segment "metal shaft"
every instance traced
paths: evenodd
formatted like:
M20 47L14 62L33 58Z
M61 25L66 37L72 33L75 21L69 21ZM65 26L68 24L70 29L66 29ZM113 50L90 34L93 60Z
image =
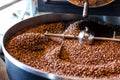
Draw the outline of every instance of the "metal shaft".
M70 35L59 34L55 34L46 32L44 35L47 36L55 37L59 37L71 39L78 39L79 37L80 36ZM101 37L94 37L94 40L105 40L116 41L120 41L120 39L113 38Z
M78 38L78 36L70 35L58 34L49 33L45 33L45 36L57 37L68 38L69 38L73 39L71 38L76 39Z
M116 41L120 41L120 39L112 38L100 37L94 37L95 40L105 40Z
M85 0L83 8L83 13L82 14L83 20L87 18L88 16L88 11L89 5L88 0Z

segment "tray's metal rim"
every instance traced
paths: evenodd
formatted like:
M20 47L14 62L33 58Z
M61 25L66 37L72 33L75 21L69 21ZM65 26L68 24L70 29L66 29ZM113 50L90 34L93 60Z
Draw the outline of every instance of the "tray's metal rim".
M95 6L89 6L89 8L93 8L102 7L111 3L115 1L116 0L111 0L108 2L97 6L93 5ZM74 5L78 6L79 7L83 7L83 5L80 5L76 4L70 0L66 0L69 2Z

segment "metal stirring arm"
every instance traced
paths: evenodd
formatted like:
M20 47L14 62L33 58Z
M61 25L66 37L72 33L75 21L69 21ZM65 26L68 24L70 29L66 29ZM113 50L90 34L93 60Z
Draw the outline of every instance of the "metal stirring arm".
M46 36L57 37L65 38L76 39L78 38L78 36L72 35L58 34L48 33L47 30L44 35Z
M60 34L56 34L45 32L45 34L43 35L53 37L58 37L70 39L78 39L81 44L80 40L81 38L79 34L78 36L72 35L68 35ZM94 37L93 35L91 39L89 35L86 40L85 38L86 42L87 41L90 39L95 40L103 40L116 41L120 41L120 39L113 38L101 37Z
M112 38L100 37L94 37L95 40L103 40L116 41L120 41L120 39Z

